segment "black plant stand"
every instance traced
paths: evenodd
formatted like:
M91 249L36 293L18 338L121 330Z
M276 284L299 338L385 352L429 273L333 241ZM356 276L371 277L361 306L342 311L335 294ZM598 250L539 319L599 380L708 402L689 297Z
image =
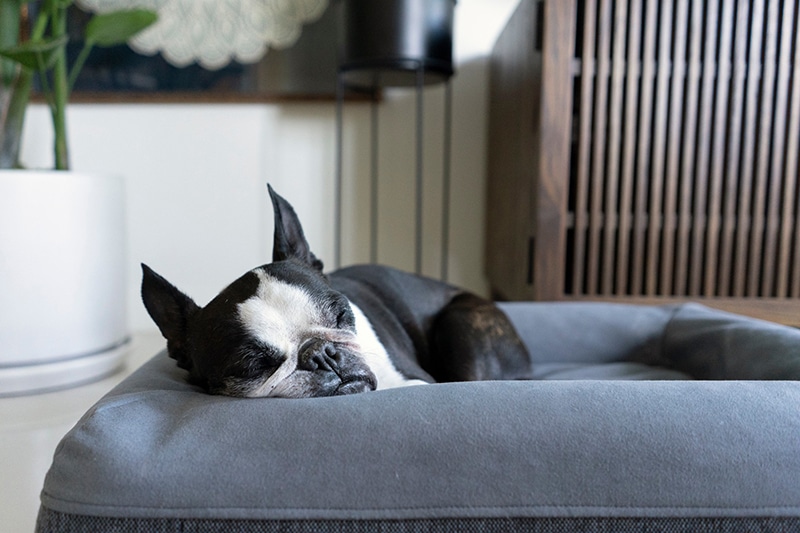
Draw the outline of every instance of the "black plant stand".
M447 280L449 249L451 125L452 119L452 92L450 80L453 73L452 58L452 29L454 0L342 0L344 37L337 79L336 118L335 252L335 265L341 267L342 231L342 199L343 103L346 90L364 91L371 94L370 157L370 262L377 262L378 242L378 205L379 167L378 162L379 96L382 89L390 87L414 87L416 93L415 164L415 272L422 273L423 237L424 86L445 83L444 102L441 253L441 279Z

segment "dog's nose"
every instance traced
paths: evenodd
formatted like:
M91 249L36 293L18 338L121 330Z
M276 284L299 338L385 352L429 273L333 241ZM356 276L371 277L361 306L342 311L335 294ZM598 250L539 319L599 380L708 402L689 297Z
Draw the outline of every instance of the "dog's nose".
M314 340L304 344L301 348L298 358L298 367L304 370L314 371L317 370L336 371L339 365L340 355L337 348L333 343L322 340Z

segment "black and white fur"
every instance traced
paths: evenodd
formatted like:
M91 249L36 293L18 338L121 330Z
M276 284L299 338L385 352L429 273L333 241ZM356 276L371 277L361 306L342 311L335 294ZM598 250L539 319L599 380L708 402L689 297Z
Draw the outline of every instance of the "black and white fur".
M526 378L530 371L529 355L508 319L493 303L442 282L375 265L349 267L324 275L322 262L311 252L298 218L290 204L269 188L275 216L273 262L249 271L227 287L203 308L148 267L143 265L142 297L146 308L167 341L169 355L189 374L189 380L211 393L242 397L307 397L340 395L430 382Z

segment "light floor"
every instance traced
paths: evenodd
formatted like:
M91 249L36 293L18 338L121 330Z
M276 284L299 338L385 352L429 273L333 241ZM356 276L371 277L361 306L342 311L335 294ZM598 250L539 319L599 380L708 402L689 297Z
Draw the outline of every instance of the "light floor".
M0 529L4 533L29 533L33 531L39 506L39 494L57 444L87 410L102 396L133 371L163 348L166 343L157 331L134 334L129 356L123 369L114 375L97 382L74 388L50 393L9 398L0 398Z

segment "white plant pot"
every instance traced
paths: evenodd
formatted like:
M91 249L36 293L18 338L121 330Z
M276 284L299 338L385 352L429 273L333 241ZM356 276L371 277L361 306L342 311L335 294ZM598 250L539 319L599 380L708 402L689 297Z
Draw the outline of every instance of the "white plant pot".
M0 172L0 396L15 395L71 386L105 377L120 367L127 352L128 340L125 298L125 241L124 184L120 178L72 172L14 170Z

